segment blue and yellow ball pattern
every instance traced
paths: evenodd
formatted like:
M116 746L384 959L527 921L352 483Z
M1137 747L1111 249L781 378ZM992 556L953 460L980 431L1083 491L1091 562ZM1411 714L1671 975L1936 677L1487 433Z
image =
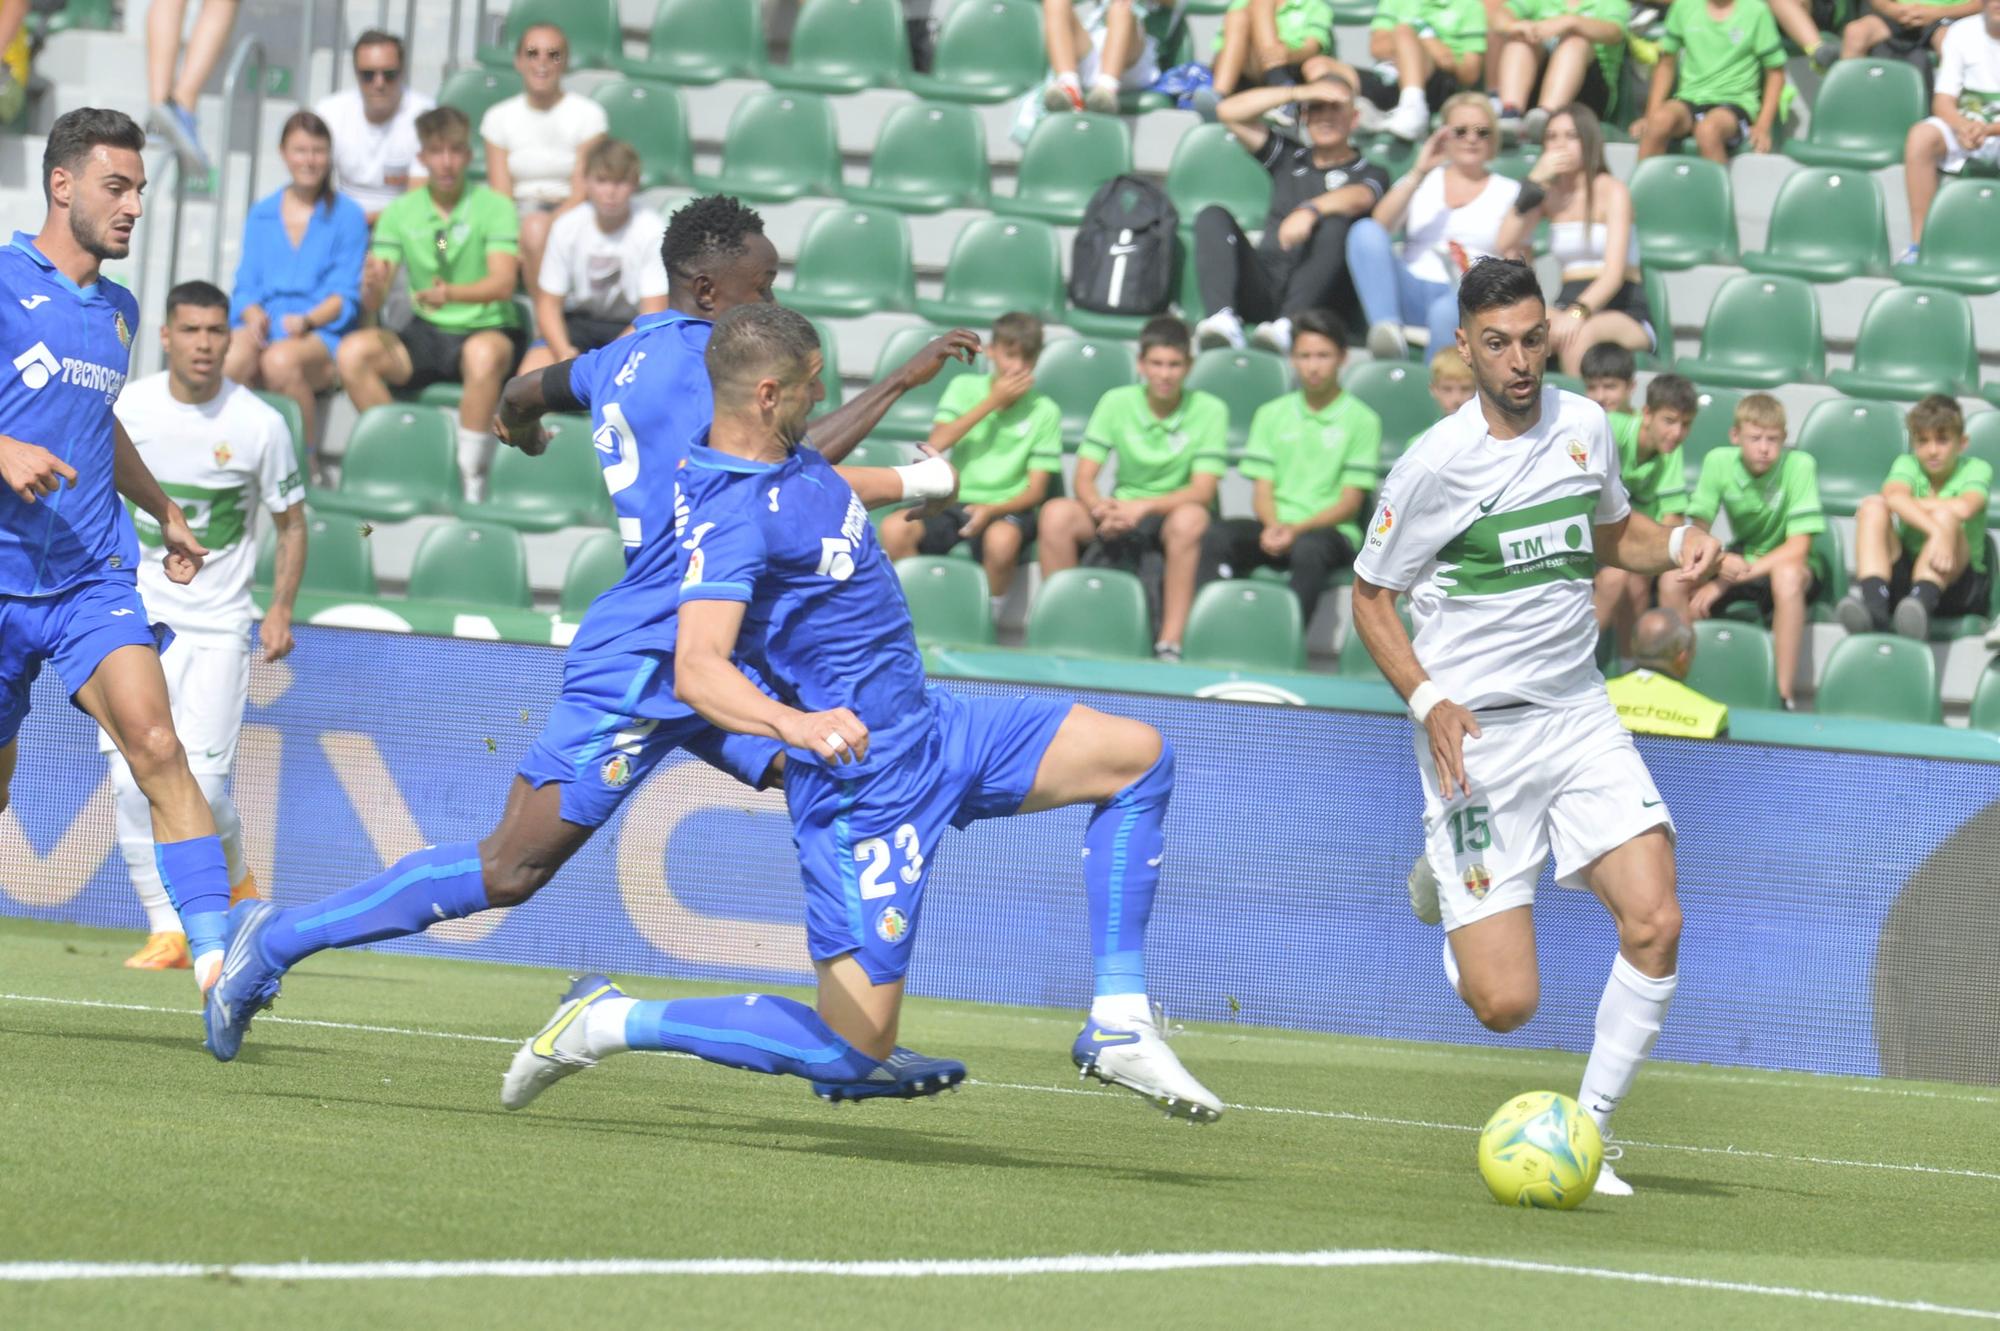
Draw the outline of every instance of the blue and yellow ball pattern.
M1548 1209L1573 1209L1591 1195L1602 1164L1603 1144L1597 1125L1571 1097L1554 1092L1539 1091L1520 1094L1499 1107L1480 1133L1477 1156L1480 1173L1495 1199L1506 1205Z

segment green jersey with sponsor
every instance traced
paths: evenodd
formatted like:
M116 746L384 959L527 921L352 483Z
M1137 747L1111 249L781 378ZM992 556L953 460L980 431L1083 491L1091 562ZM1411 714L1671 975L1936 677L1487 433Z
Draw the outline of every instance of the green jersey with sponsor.
M1783 67L1785 57L1775 19L1764 0L1735 0L1724 15L1716 16L1706 0L1673 0L1667 15L1660 50L1679 59L1674 98L1692 105L1725 104L1735 106L1754 117L1760 111L1765 71Z
M1819 534L1827 529L1817 484L1815 459L1810 455L1790 448L1781 453L1778 462L1762 476L1753 476L1744 465L1739 449L1721 446L1706 454L1687 513L1695 521L1712 522L1719 511L1727 514L1731 537L1746 559L1757 560L1793 536Z
M456 287L477 283L489 276L489 254L519 254L519 222L515 203L487 186L468 184L449 213L441 211L426 187L415 188L388 205L377 220L370 247L370 256L404 264L412 294L429 289L439 280ZM416 303L413 312L443 331L460 334L479 330L514 328L519 323L519 311L511 297L487 303L450 303L433 310Z
M1311 411L1302 392L1293 392L1264 405L1254 416L1239 471L1246 479L1271 481L1279 522L1297 524L1332 506L1346 489L1373 491L1379 479L1381 424L1379 416L1351 392L1341 392L1323 410ZM1357 550L1360 545L1359 513L1335 527Z
M1984 501L1991 489L1992 469L1989 462L1961 454L1951 474L1941 486L1934 487L1915 455L1906 453L1898 457L1891 467L1885 482L1906 484L1916 499L1952 499L1975 492L1982 500L1980 507L1960 524L1968 546L1970 569L1975 572L1986 571L1986 509ZM1913 557L1919 554L1928 539L1928 533L1897 521L1902 547Z
M974 425L947 454L960 479L958 499L963 504L999 504L1016 498L1027 485L1030 471L1061 473L1062 461L1060 407L1044 394L1032 390L1003 410L990 412ZM953 379L942 394L933 420L943 424L958 419L983 401L991 390L992 374L964 374Z
M1403 24L1414 28L1420 36L1435 37L1457 56L1485 52L1487 45L1488 18L1481 0L1382 0L1370 25L1371 30L1390 30Z
M1105 392L1089 418L1077 457L1101 463L1115 455L1113 498L1127 501L1157 498L1185 487L1194 473L1220 476L1226 471L1228 411L1221 399L1202 391L1185 391L1177 408L1165 417L1156 416L1149 404L1144 385L1128 385Z
M1639 439L1642 419L1631 412L1608 413L1613 436L1619 451L1621 474L1634 510L1658 522L1669 514L1683 514L1687 511L1688 497L1684 468L1678 450L1640 459Z

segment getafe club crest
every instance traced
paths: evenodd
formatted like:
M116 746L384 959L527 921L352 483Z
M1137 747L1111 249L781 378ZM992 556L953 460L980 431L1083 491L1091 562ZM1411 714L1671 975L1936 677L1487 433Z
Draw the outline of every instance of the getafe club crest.
M613 789L621 789L631 781L633 773L632 764L629 758L623 754L614 754L603 763L600 770L601 779L606 786Z
M129 349L132 339L132 333L121 312L114 311L114 327L122 347Z
M908 919L900 909L892 906L884 910L878 920L876 927L877 934L883 941L893 943L903 938L908 931Z

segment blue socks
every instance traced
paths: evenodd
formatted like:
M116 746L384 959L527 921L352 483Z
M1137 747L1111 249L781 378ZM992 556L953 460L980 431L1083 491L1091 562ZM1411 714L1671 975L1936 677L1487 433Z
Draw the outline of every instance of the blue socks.
M155 860L162 886L181 920L191 953L198 957L223 947L231 885L220 837L211 835L176 842L155 844Z
M821 1082L854 1082L866 1079L881 1063L856 1050L826 1025L812 1008L791 999L755 994L670 1001L635 1000L625 1019L625 1043L631 1049L681 1051L728 1067L773 1074L786 1074Z
M258 938L265 958L284 969L321 950L353 946L415 934L440 921L462 918L488 907L478 846L474 841L428 847L407 856L374 878L308 906L282 909Z
M1093 812L1086 830L1084 869L1095 976L1095 995L1100 998L1146 993L1144 941L1159 877L1164 845L1163 820L1172 793L1175 760L1172 746L1163 739L1161 756L1147 772Z

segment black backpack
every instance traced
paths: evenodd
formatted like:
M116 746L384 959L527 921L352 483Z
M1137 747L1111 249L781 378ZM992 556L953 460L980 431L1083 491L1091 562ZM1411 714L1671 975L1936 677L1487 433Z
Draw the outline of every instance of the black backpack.
M1135 175L1121 175L1106 182L1093 195L1074 239L1068 293L1072 303L1082 309L1105 314L1148 315L1166 311L1176 274L1178 213L1162 188Z

